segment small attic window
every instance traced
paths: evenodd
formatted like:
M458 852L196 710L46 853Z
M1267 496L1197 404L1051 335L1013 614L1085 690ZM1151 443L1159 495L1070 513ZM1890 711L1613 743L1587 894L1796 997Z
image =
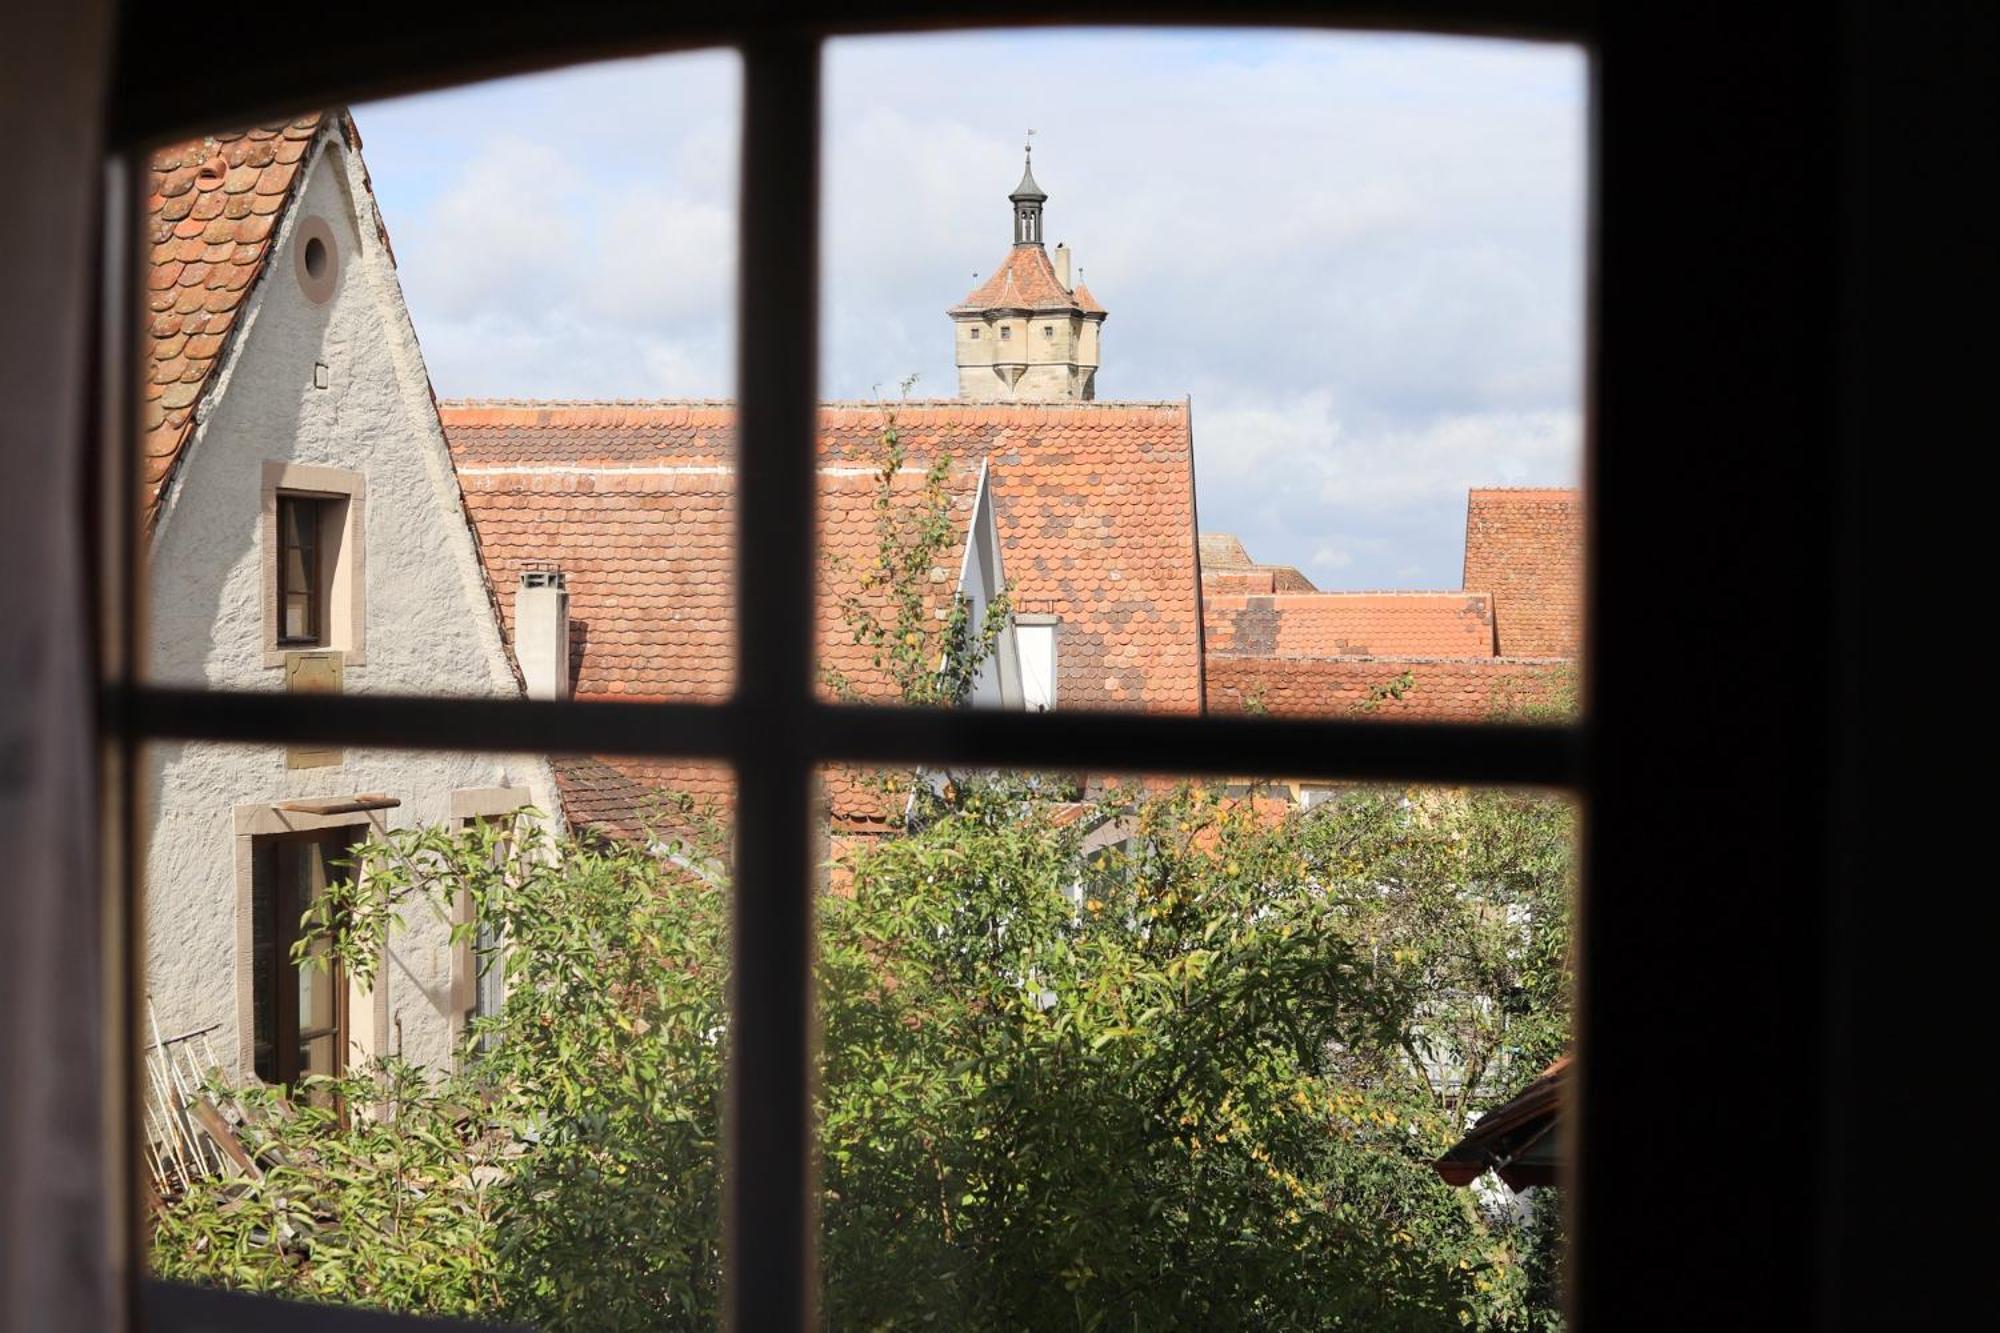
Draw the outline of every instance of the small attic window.
M324 217L317 215L307 215L300 220L294 242L295 274L303 294L314 304L323 304L331 298L337 285L339 274L339 254L332 229Z
M1001 340L1011 340L1011 326L1002 325L999 329Z
M1044 331L1045 337L1053 337L1055 334L1055 327L1052 325L1044 325Z
M969 329L969 337L973 340L978 340L981 336L981 329L975 326Z

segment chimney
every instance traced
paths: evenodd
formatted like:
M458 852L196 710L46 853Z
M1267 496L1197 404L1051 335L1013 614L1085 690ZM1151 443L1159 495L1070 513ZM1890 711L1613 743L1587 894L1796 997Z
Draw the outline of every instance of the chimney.
M570 690L569 633L569 602L564 576L558 569L528 569L521 574L515 605L515 651L529 699L558 699L568 697Z
M1071 290L1073 286L1071 275L1071 252L1065 243L1059 243L1054 251L1053 258L1056 273L1061 286L1066 290Z

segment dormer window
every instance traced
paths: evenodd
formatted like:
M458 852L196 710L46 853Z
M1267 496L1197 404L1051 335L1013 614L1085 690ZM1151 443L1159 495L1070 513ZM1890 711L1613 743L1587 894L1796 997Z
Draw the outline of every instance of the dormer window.
M1032 713L1052 710L1057 703L1059 615L1052 613L1017 613L1015 617L1015 635L1020 664L1024 708Z

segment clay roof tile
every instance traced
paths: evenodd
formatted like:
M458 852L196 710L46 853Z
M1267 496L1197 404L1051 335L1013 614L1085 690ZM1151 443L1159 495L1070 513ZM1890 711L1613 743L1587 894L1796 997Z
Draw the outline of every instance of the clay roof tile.
M195 419L191 410L221 361L226 342L219 335L232 326L234 314L264 268L273 222L297 188L305 144L323 123L320 115L309 115L282 125L214 135L161 148L152 157L152 266L146 284L157 296L149 302L153 359L176 370L158 402L167 410L146 412L140 448L147 462L143 512L149 526ZM275 148L280 134L299 143L289 155ZM190 331L218 335L174 342ZM207 323L195 324L198 313L208 316Z

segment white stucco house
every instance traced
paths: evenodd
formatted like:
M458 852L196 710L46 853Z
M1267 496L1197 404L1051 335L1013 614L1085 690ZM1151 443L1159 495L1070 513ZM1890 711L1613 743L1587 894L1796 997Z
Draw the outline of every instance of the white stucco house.
M506 646L351 120L336 112L164 149L154 158L143 419L151 680L229 690L521 696L525 689ZM392 940L372 991L289 960L300 914L354 842L400 827L559 810L553 777L544 757L160 743L146 753L150 838L145 865L146 987L163 1037L204 1030L230 1072L287 1084L302 1074L337 1071L384 1052L441 1068L450 1062L468 1016L497 998L445 923L417 912Z

